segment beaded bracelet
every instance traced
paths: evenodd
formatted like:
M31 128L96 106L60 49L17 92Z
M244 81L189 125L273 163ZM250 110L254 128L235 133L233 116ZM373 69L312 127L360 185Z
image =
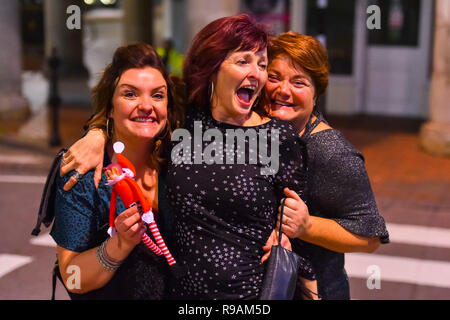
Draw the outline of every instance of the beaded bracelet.
M110 257L109 256L106 251L106 245L110 238L108 238L97 248L96 255L99 262L102 267L106 270L111 271L115 271L119 268L123 261L118 261Z

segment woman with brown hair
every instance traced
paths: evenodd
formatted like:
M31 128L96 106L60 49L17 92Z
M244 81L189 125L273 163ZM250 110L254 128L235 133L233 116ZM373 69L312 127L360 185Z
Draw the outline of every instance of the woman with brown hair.
M306 145L307 181L307 191L304 198L291 190L285 190L286 202L283 220L283 231L289 238L297 238L303 241L292 241L293 250L309 251L317 281L319 295L324 299L350 299L349 284L344 267L344 252L373 252L381 243L389 243L389 237L384 220L379 214L364 164L364 156L352 146L338 130L331 128L316 107L317 98L325 92L328 83L329 69L327 52L320 42L312 37L288 31L272 39L269 54L268 80L265 89L267 108L272 116L287 121L293 125ZM307 225L303 221L309 216ZM265 250L270 247L270 241Z
M57 255L61 279L73 299L160 299L164 296L169 267L162 256L156 256L140 241L144 232L148 232L136 206L126 210L121 200L117 199L117 212L121 212L115 220L116 234L111 237L107 235L110 199L113 186L106 185L106 178L103 174L98 188L93 184L94 169L83 175L75 170L71 178L79 182L68 192L62 191L69 178L57 178L57 186L55 204L55 219L51 234L57 244ZM123 153L133 164L136 170L135 180L142 190L144 195L152 204L152 210L155 214L157 223L161 225L167 212L160 209L165 205L159 201L163 192L158 186L158 175L170 135L179 117L174 101L171 82L160 58L150 45L141 43L122 47L115 51L112 63L107 66L100 81L93 90L93 103L96 109L96 115L88 123L107 127L107 140L104 152L104 166L110 164L113 155L112 144L120 140L125 146ZM67 154L64 161L69 161L71 155Z

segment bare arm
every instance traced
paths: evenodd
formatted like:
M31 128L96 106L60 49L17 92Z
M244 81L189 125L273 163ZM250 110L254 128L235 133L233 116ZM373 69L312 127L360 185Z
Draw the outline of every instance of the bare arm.
M76 252L57 246L57 253L60 272L65 285L70 292L81 294L100 288L107 284L111 279L115 272L104 269L97 259L96 252L99 247L96 247L80 253ZM126 210L116 218L115 225L117 229L117 234L106 243L106 251L107 255L116 261L122 261L130 254L133 249L141 240L142 235L145 231L145 227L137 208L136 206ZM79 271L79 287L68 284L74 280L72 276L74 274L70 266L76 266Z
M285 188L285 194L287 198L285 204L283 223L283 230L286 235L291 238L298 238L302 240L325 248L334 251L343 253L350 252L366 252L370 253L375 251L381 243L378 237L370 238L357 235L347 230L334 220L320 217L310 216L306 205L294 191ZM277 223L277 229L279 226L279 219Z
M335 221L331 219L316 217L311 217L311 224L307 231L299 237L300 239L328 249L333 251L342 253L353 252L363 252L372 253L379 247L380 241L378 237L368 238L354 234L344 228Z
M91 129L86 135L86 136L80 139L72 145L64 156L64 163L60 169L60 175L64 176L73 170L77 170L80 174L84 174L90 170L95 168L94 181L97 188L101 178L103 164L104 150L107 140L106 134L100 129ZM72 176L65 185L63 190L68 191L79 181Z

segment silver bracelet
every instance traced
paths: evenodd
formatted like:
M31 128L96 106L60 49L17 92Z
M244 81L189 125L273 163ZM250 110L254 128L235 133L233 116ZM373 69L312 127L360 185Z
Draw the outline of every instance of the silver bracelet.
M123 261L118 261L110 257L109 256L106 251L106 245L110 238L108 238L97 248L96 255L98 260L101 266L106 270L111 271L115 271L119 268Z

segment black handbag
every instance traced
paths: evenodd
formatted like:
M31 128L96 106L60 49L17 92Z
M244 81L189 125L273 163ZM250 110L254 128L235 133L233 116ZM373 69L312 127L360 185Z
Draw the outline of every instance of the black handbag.
M37 220L36 225L33 230L31 234L35 236L39 235L41 229L41 225L44 224L48 228L53 221L54 217L54 204L56 183L56 178L59 173L61 159L64 153L67 152L67 149L63 148L57 154L52 164L48 175L46 181L43 191Z
M282 247L281 243L282 235L282 223L284 207L286 198L284 198L281 204L279 236L278 245L272 246L270 257L266 262L267 263L260 296L260 300L291 300L293 299L298 279L298 272L301 262L300 258L297 254Z

